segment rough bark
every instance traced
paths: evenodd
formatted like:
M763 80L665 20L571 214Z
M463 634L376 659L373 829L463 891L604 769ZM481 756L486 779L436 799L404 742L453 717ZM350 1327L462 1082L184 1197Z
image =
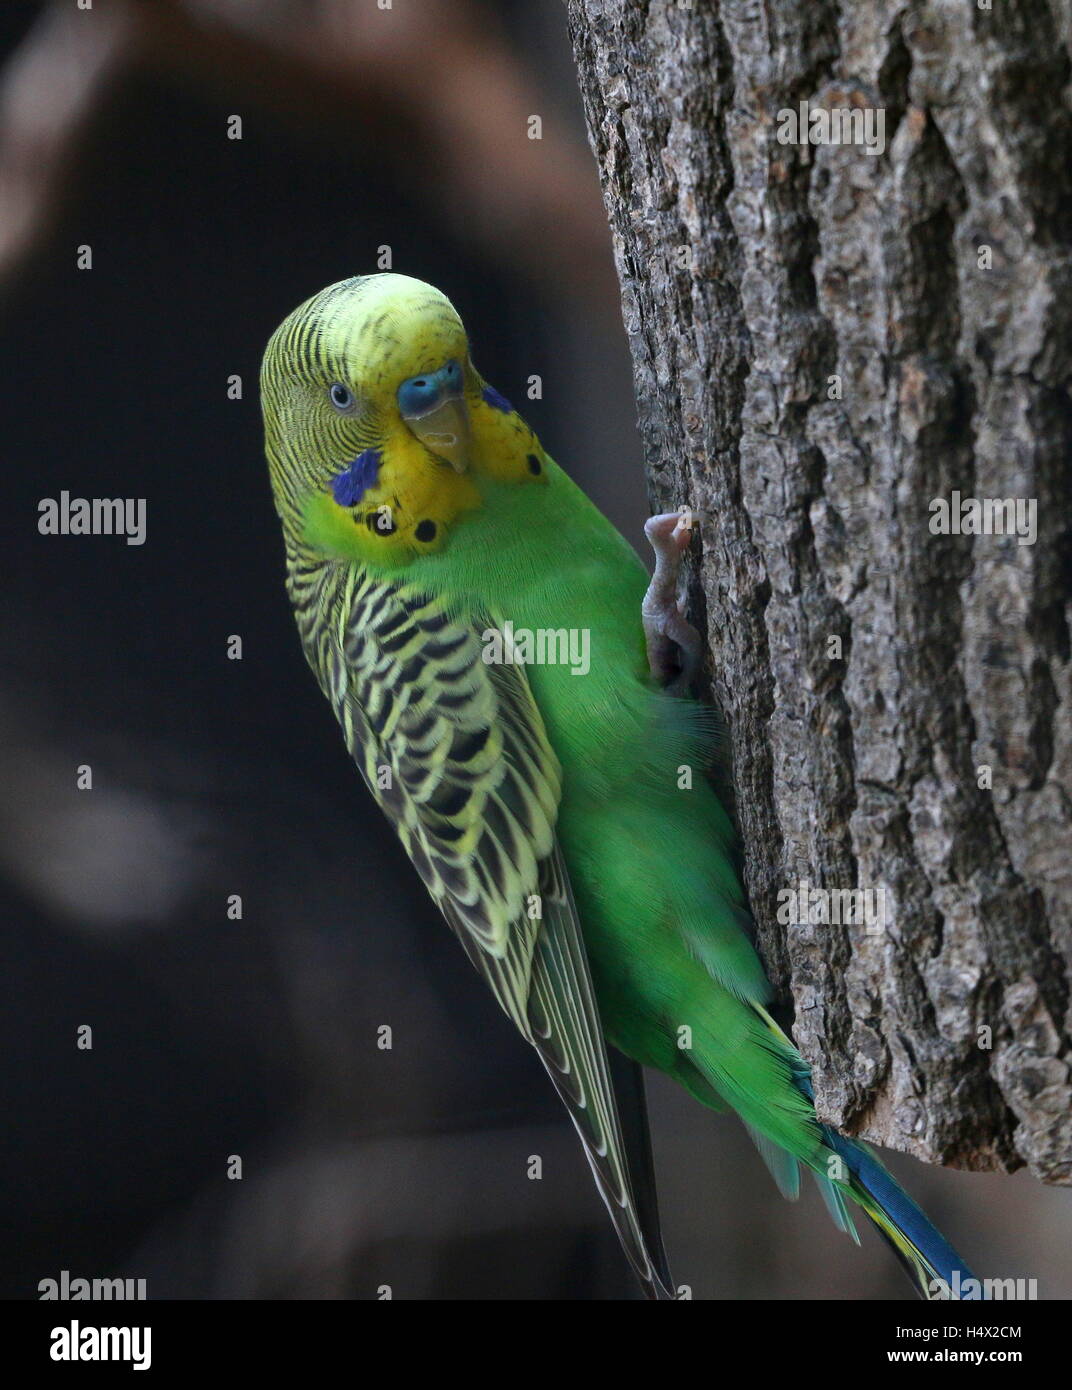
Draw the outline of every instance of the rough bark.
M713 693L727 720L737 816L760 945L778 990L795 1001L794 1037L814 1071L819 1113L839 1127L935 1162L983 1170L1029 1166L1042 1179L1072 1182L1069 985L1072 956L1072 763L1069 581L1072 142L1068 109L1070 11L1066 0L996 0L990 12L970 0L925 4L809 0L567 0L572 38L614 240L653 505L698 512L693 613L706 611ZM885 110L885 150L778 143L779 112L801 102ZM885 927L779 925L778 891L799 885L885 888ZM931 501L962 497L1037 499L1037 538L931 534Z

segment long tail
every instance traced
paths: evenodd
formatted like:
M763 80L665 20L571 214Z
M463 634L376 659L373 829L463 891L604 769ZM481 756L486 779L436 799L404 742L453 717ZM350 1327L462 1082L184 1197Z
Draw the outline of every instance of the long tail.
M966 1300L982 1298L981 1287L962 1258L878 1160L869 1146L844 1136L825 1125L820 1125L824 1146L842 1163L845 1172L813 1172L835 1224L859 1241L843 1195L847 1192L874 1224L893 1251L921 1297L927 1300ZM792 1080L814 1106L814 1092L808 1067L766 1008L753 1006L791 1055ZM795 1196L795 1182L786 1185L785 1175L773 1161L769 1145L757 1140L761 1152L786 1195Z
M867 1147L824 1126L823 1133L828 1147L841 1159L848 1171L848 1185L856 1201L883 1235L924 1300L978 1298L980 1286L961 1257L887 1171Z

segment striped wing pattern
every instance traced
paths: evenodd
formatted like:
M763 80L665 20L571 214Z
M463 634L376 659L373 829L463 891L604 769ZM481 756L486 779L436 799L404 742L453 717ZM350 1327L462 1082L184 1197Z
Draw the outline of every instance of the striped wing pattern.
M562 776L522 666L486 664L482 658L482 625L456 618L441 601L408 586L365 574L351 566L300 565L290 567L290 590L306 655L342 726L349 749L374 797L392 823L430 893L507 1014L536 1049L571 1115L626 1254L652 1297L670 1297L653 1267L637 1216L601 1026L568 875L554 833Z

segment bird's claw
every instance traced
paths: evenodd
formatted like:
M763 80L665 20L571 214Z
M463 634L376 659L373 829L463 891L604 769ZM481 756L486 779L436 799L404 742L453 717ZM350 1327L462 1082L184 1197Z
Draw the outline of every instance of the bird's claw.
M642 604L642 616L649 666L652 676L671 693L681 693L690 686L700 664L701 648L699 635L684 616L685 597L681 584L681 558L692 537L692 516L685 508L680 512L661 514L649 518L645 525L645 533L655 552L655 570Z

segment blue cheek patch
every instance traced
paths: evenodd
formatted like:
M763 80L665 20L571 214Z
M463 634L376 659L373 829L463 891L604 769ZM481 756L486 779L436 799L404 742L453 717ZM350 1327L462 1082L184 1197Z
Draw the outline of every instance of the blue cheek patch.
M381 460L381 453L375 449L367 449L360 454L341 472L334 477L331 482L332 493L335 501L340 506L349 508L357 504L369 487L375 485Z
M482 392L483 400L490 406L505 413L511 413L513 410L511 403L502 395L492 387L488 386Z

